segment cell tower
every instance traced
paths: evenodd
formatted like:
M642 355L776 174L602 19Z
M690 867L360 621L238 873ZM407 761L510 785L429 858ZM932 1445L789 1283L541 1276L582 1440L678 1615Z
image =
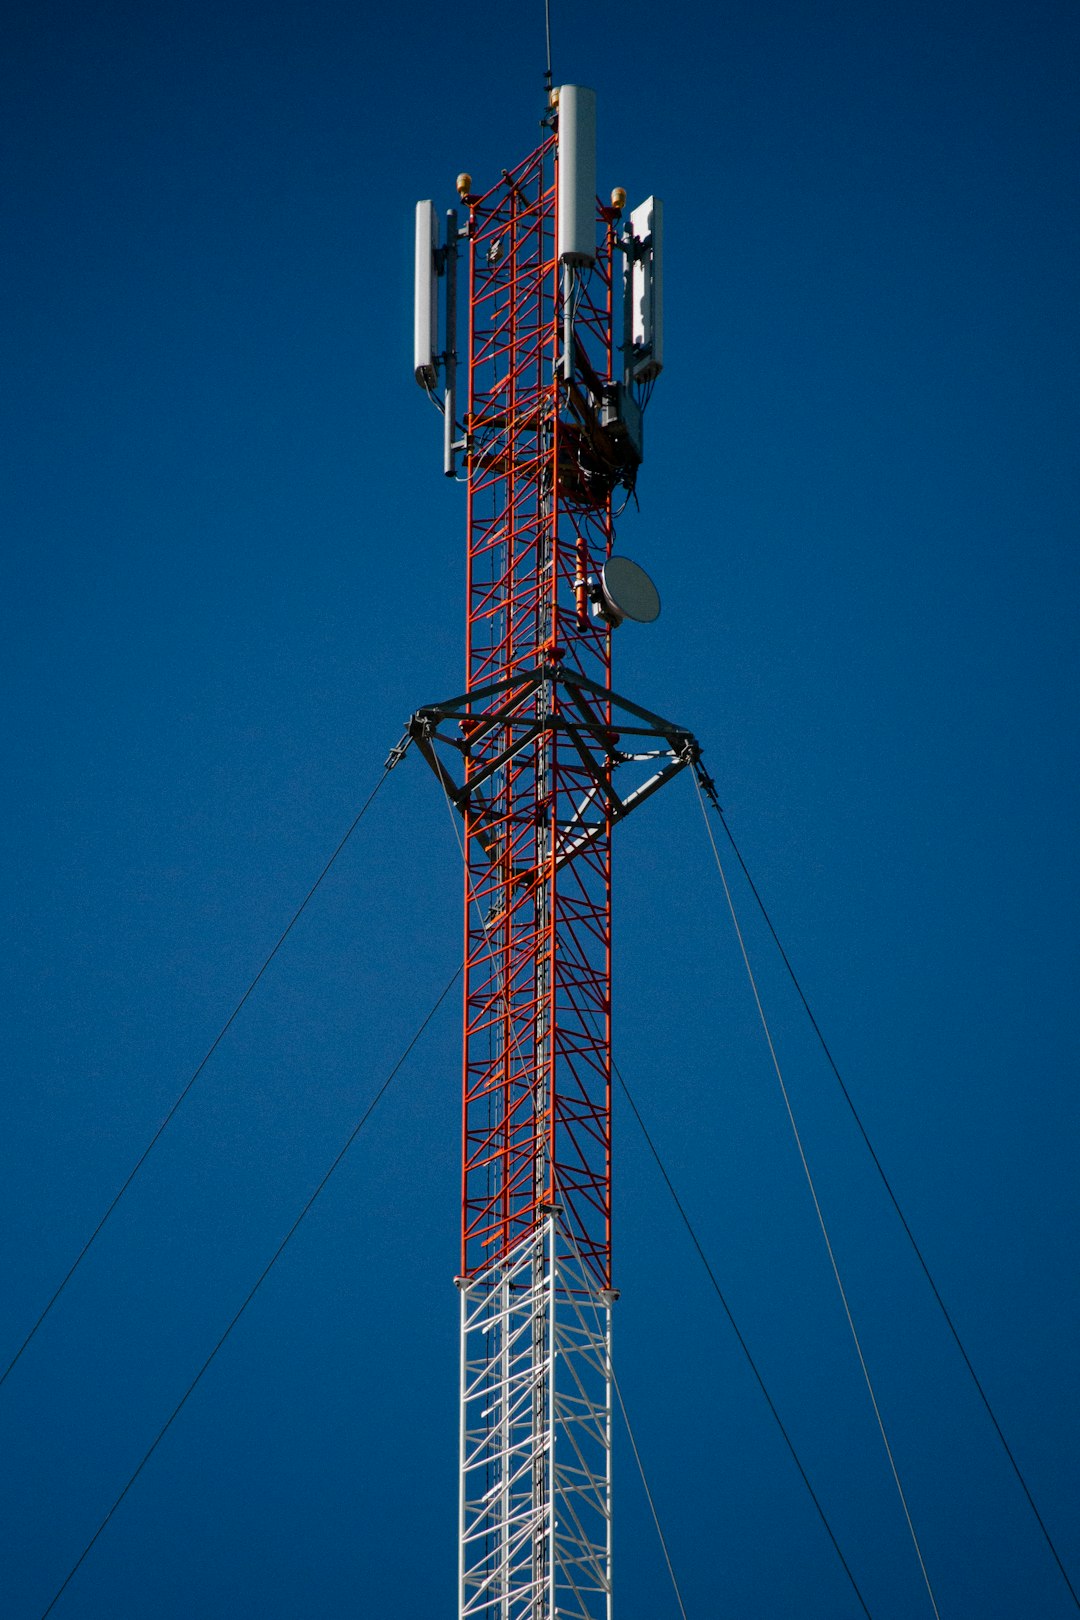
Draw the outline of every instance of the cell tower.
M417 204L415 375L444 415L444 472L467 485L467 661L464 693L416 711L409 731L465 825L465 916L461 1306L459 1620L609 1620L612 1612L612 1070L612 827L699 755L691 734L612 691L612 635L624 620L655 620L660 600L645 571L614 553L614 497L630 499L642 458L642 409L662 365L660 201L651 197L624 220L625 192L596 200L595 93L575 85L551 91L540 146L484 192L464 173L456 182L465 222L450 208L441 245L433 202ZM464 259L469 324L461 363L456 340L457 280ZM464 408L459 407L459 362L465 366Z

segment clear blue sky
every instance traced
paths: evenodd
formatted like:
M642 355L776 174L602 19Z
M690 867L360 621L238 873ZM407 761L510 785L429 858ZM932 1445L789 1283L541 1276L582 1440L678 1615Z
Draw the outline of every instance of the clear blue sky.
M623 519L618 545L650 568L665 601L658 625L619 632L617 686L698 732L728 816L1073 1578L1080 1581L1077 993L1077 12L1065 4L554 3L555 78L598 90L601 186L666 200L668 364L649 411L640 510ZM463 497L439 475L437 419L410 378L412 203L450 204L459 169L484 186L535 144L543 54L542 5L42 4L9 11L3 62L3 467L6 901L0 1355L6 1363L362 800L413 707L459 689L463 659ZM438 1019L56 1609L71 1620L451 1615L455 1583L459 1020L455 1000ZM459 960L460 863L445 807L420 762L410 758L385 791L0 1396L4 1616L35 1620ZM689 783L681 779L624 827L618 849L617 1054L877 1620L930 1614L836 1296ZM616 1365L692 1620L837 1620L860 1613L626 1109L618 1108ZM793 999L739 890L762 987L944 1618L1025 1620L1074 1612ZM625 1437L618 1438L616 1556L620 1620L677 1615Z

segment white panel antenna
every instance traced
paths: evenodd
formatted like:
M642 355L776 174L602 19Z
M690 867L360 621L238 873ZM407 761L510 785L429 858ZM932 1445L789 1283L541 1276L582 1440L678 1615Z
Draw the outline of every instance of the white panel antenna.
M596 258L596 99L594 90L574 85L561 86L558 95L558 256L564 264L592 264Z
M457 436L456 395L456 311L459 234L457 210L449 209L445 217L445 245L439 246L438 221L431 199L416 203L414 279L414 373L416 381L438 405L444 420L444 474L456 477L456 455L463 443ZM439 351L438 278L445 279L444 350ZM440 403L434 392L440 367L444 373L443 397ZM464 195L472 181L467 174L459 177L459 191Z
M417 383L429 391L436 384L438 345L438 309L436 288L437 268L438 227L433 201L427 200L416 203L415 242L414 361L414 372Z
M632 346L628 359L628 378L641 383L655 379L663 369L663 241L663 206L660 198L650 197L630 214L631 252L627 255L626 272L630 310L629 335Z

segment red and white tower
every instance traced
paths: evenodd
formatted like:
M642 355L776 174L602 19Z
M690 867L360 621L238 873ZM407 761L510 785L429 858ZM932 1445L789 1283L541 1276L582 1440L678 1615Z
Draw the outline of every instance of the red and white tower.
M571 85L553 92L539 147L485 191L459 176L463 221L450 209L442 246L432 203L417 205L416 376L444 413L444 470L467 484L467 654L465 691L415 713L409 730L464 822L465 888L462 1223L459 1620L610 1620L612 1584L612 1450L611 837L614 823L698 756L691 734L612 692L612 635L624 619L655 619L660 603L645 572L614 554L613 498L633 492L642 453L642 407L662 364L660 313L660 203L652 198L623 222L624 193L599 204L595 185L595 96ZM456 353L456 288L460 270L467 283L468 330L463 354ZM437 313L440 277L447 293L441 335Z

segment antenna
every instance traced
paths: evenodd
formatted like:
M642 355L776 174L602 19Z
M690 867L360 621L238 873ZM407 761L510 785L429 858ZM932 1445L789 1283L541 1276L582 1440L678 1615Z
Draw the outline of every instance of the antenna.
M551 36L550 0L545 0L544 10L545 14L546 64L544 83L545 112L550 111L552 92L552 61Z
M662 303L663 281L663 206L660 198L650 197L630 214L628 249L625 268L628 325L625 358L625 381L652 382L663 369L663 318Z
M447 209L445 245L442 250L442 266L446 281L445 322L446 343L443 358L445 385L443 406L444 428L444 474L449 477L456 477L456 375L457 371L456 328L458 233L458 215L456 209Z
M430 391L434 389L437 378L437 307L436 284L437 225L433 201L426 200L416 203L414 278L414 374L419 385Z
M565 85L558 92L557 170L558 174L558 256L563 266L563 336L562 353L563 375L567 383L573 380L575 368L574 329L579 292L578 270L595 263L597 243L596 192L596 121L595 92L582 86Z
M655 586L646 571L627 557L611 555L603 565L594 595L594 611L607 618L613 626L617 626L627 619L642 623L653 623L660 615L660 598Z
M426 200L416 203L414 266L414 375L417 382L441 409L444 419L444 474L456 477L456 455L462 444L457 437L456 397L457 354L456 345L457 263L459 247L458 210L447 209L444 244L439 246L437 221L433 201ZM441 276L445 282L444 322L445 346L441 353L438 349L438 308L437 281ZM458 176L459 195L466 198L471 184L471 176L464 174ZM444 394L441 402L434 396L439 366L444 372Z
M564 265L590 265L595 262L597 247L596 190L596 100L594 90L567 84L558 91L558 257Z

